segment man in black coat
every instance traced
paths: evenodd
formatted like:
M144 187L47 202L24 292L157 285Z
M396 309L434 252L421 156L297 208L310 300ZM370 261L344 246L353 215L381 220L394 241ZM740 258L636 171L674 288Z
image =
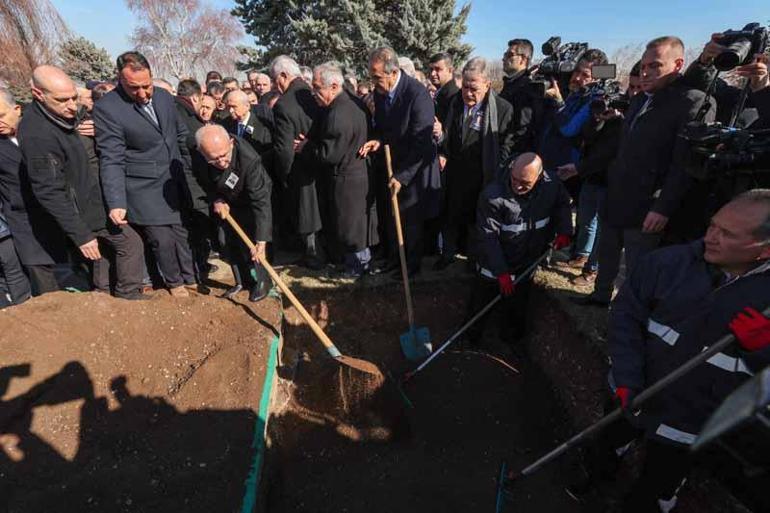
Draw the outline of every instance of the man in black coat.
M274 175L287 190L287 203L288 213L294 221L294 226L304 245L303 265L316 269L322 268L323 264L320 245L316 235L322 228L321 209L316 191L316 167L309 154L295 154L294 142L301 135L307 137L320 109L314 100L309 85L302 79L300 68L296 61L287 56L278 56L271 64L270 68L272 77L281 95L273 108L273 112L275 127L273 136L274 146Z
M56 221L41 206L33 194L17 136L18 126L21 120L21 108L7 90L0 90L0 198L4 215L14 238L14 243L20 260L31 280L32 295L38 295L57 288L56 282L39 283L35 278L41 273L31 272L30 266L47 267L52 271L43 275L50 277L56 263L68 262L67 241L64 232L56 225Z
M296 140L296 152L308 154L314 162L322 165L329 181L328 200L331 212L330 227L325 231L333 235L333 244L339 247L344 256L344 276L357 278L367 271L371 257L369 248L378 242L376 228L376 212L373 198L370 194L370 185L366 159L358 157L358 149L366 142L369 129L369 123L366 107L358 103L343 89L344 77L341 69L333 63L327 63L315 68L312 85L316 101L325 111L313 128L309 137Z
M503 69L506 75L503 79L503 88L500 93L501 97L513 105L514 111L515 135L515 143L514 152L518 153L535 150L542 135L543 111L543 96L533 85L529 70L533 55L533 46L530 40L524 39L513 39L508 42L508 47L503 56Z
M29 182L36 198L42 207L55 219L56 223L85 259L92 262L94 286L99 290L108 291L110 287L108 274L101 271L100 267L108 264L102 258L100 243L109 246L115 255L117 282L115 288L115 296L131 299L143 299L141 292L141 244L138 236L131 228L108 227L98 175L91 167L86 149L78 134L78 95L74 83L61 69L51 66L40 66L33 71L32 90L34 101L26 111L19 127L18 136L21 150L26 163ZM58 286L51 266L30 266L30 273L44 291L56 290Z
M195 134L204 124L197 114L202 97L202 91L200 85L193 79L179 81L175 101L178 115L187 128L186 145L191 157L191 167L192 173L186 175L188 187L192 202L183 212L183 221L189 233L189 240L193 258L193 263L197 281L205 288L203 284L207 279L211 268L208 259L211 249L210 238L213 233L208 198L212 185L209 175L208 164L197 148Z
M265 298L272 284L264 268L257 263L266 258L266 245L271 240L272 226L270 198L271 194L271 182L261 163L260 158L251 145L239 137L231 137L222 126L210 125L198 130L195 135L199 150L210 164L210 171L215 183L211 196L214 212L224 220L230 214L257 246L250 254L247 246L229 225L224 228L226 241L225 246L227 257L231 264L235 284L222 295L226 298L232 298L245 286L250 287L249 300L255 302ZM252 266L255 272L252 278Z
M147 60L138 52L126 52L117 58L119 86L96 103L94 111L97 145L100 156L102 186L111 221L117 226L124 226L129 223L140 227L150 246L170 293L183 298L189 295L184 286L194 284L195 279L187 232L182 223L181 210L193 202L187 184L194 181L193 176L188 179L185 175L191 173L190 155L187 146L187 128L178 116L172 95L161 89L153 88L151 71Z
M436 148L433 138L435 111L432 99L422 84L399 69L397 55L393 49L385 47L373 50L369 59L369 72L375 88L374 98L375 108L374 121L375 139L368 141L358 152L363 157L380 149L382 145L390 145L394 175L388 185L392 194L398 194L404 233L407 264L410 275L416 274L420 270L422 251L423 224L425 220L432 219L438 215L440 204L440 179ZM393 262L390 267L396 269L398 264Z
M429 78L432 85L437 88L434 98L436 117L441 124L445 123L446 118L452 99L461 91L454 79L454 72L453 59L451 55L447 53L440 53L431 57L429 64L430 71Z
M514 143L513 110L511 105L492 91L488 63L482 58L477 57L468 61L463 70L462 93L454 98L447 114L445 132L440 150L446 157L447 161L444 171L445 182L445 217L442 231L443 241L442 255L433 268L443 269L452 263L458 250L471 258L475 254L474 233L476 207L481 190L488 183L495 180L501 164L509 158Z
M240 90L235 90L227 93L223 100L230 114L222 123L224 127L229 133L245 140L251 144L260 156L263 162L271 157L273 145L272 136L269 126L260 117L256 115L246 93Z
M631 274L639 257L657 247L670 218L679 208L691 182L684 169L684 159L687 155L687 144L678 135L686 125L697 116L706 97L704 93L683 84L680 74L684 61L684 46L678 38L669 36L651 40L642 58L641 71L643 93L634 97L625 117L617 156L608 173L608 186L598 258L599 268L593 293L585 298L586 304L609 305L619 267L621 253L624 249L627 274ZM705 117L713 121L714 111L713 105Z

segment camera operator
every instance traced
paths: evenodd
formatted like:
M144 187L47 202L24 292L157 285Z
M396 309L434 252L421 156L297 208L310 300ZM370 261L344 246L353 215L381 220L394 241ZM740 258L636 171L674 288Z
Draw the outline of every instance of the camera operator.
M543 99L537 95L532 86L532 81L529 69L532 63L533 47L531 41L524 39L513 39L508 42L508 47L502 59L504 73L503 86L499 96L509 102L514 108L514 154L535 151L541 131Z
M577 63L569 79L569 95L564 99L557 79L552 78L550 86L545 93L545 118L546 126L541 150L546 170L554 170L569 163L576 164L579 159L580 135L584 127L591 117L590 106L595 97L588 86L595 82L592 73L592 66L607 64L607 57L600 49L588 49ZM579 189L579 179L573 178L566 181L565 185L573 199L577 200Z
M584 299L584 303L607 306L612 296L614 279L618 275L621 253L625 247L627 275L631 273L639 257L657 247L669 219L678 208L690 183L683 164L688 149L685 141L679 139L678 135L687 124L697 116L706 97L703 92L687 86L680 75L684 65L684 45L678 37L666 36L649 41L641 61L641 83L644 94L638 94L632 101L625 118L617 156L608 173L607 199L602 220L602 232L599 242L599 268L593 293ZM713 107L705 115L708 120L713 119Z
M577 220L578 230L576 248L590 247L588 254L579 254L573 260L555 264L582 269L581 275L571 280L575 286L588 286L594 283L597 275L598 263L598 242L601 230L600 215L606 201L607 181L607 172L618 151L623 124L624 114L614 105L606 100L598 100L592 109L591 118L582 131L582 148L579 163L562 166L556 170L561 180L566 180L577 175L583 180L577 210ZM629 102L640 90L640 63L636 62L629 75L629 86L624 95ZM593 244L587 244L589 237L593 240Z

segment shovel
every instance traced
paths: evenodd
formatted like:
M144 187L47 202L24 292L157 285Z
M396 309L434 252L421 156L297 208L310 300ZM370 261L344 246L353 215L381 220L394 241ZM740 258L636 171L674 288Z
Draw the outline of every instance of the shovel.
M401 271L405 294L409 331L400 335L400 342L402 351L408 360L417 361L430 355L432 348L428 327L415 327L414 315L406 261L405 250L398 199L396 194L391 194L391 198L398 245ZM384 149L389 180L393 178L391 154L389 145L385 145Z
M260 258L260 263L268 273L275 284L279 287L312 330L316 336L324 346L327 352L336 362L340 364L369 375L378 380L384 381L384 376L375 364L367 361L343 355L337 348L299 301L289 288L272 267L266 260ZM246 245L252 250L255 246L236 221L229 214L225 218L232 228L241 238Z
M507 501L512 499L514 486L520 479L536 472L546 465L586 440L620 418L624 414L622 408L617 408L610 413L578 433L523 469L517 472L509 471L505 462L502 463L500 475L497 485L497 494L496 513L501 513ZM734 334L730 333L725 335L707 349L685 362L655 383L639 393L628 407L632 411L637 409L650 398L668 387L673 383L732 344L736 340ZM770 315L770 306L761 313L766 316Z

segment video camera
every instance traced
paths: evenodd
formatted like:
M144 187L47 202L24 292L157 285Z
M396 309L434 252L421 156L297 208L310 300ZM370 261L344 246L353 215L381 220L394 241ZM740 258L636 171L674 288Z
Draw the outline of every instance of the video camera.
M611 109L615 109L621 112L625 112L628 108L630 104L630 100L622 87L622 84L616 80L616 64L608 64L606 65L594 65L592 68L592 75L596 82L590 85L586 94L590 94L593 98L590 106L591 110L591 114L595 117Z
M745 109L746 101L750 87L748 82L743 89L734 108L728 126L718 123L707 123L703 121L710 106L708 99L704 104L695 120L687 125L678 136L688 141L690 153L686 168L687 173L698 179L708 179L728 172L751 169L758 160L770 159L770 130L752 130L748 128L758 115L755 109ZM751 62L754 55L764 53L768 46L768 30L757 23L749 23L740 31L730 30L724 32L718 43L728 48L714 59L714 66L721 73ZM713 95L719 74L717 74L708 89L707 98Z
M573 42L562 44L560 36L552 36L540 48L545 57L539 64L536 71L532 76L532 85L537 95L544 96L546 91L550 86L552 79L558 80L561 89L568 82L570 76L577 66L578 62L588 49L588 43L581 43Z

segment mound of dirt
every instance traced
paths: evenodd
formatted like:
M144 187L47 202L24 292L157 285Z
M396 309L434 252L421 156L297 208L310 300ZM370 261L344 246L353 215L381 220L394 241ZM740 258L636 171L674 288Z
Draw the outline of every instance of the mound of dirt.
M160 291L149 301L121 301L99 293L70 294L62 292L38 297L21 306L0 311L0 510L11 513L44 511L187 512L234 511L239 507L253 455L251 448L270 341L277 335L281 316L280 302L270 298L256 304L197 295L177 300Z

